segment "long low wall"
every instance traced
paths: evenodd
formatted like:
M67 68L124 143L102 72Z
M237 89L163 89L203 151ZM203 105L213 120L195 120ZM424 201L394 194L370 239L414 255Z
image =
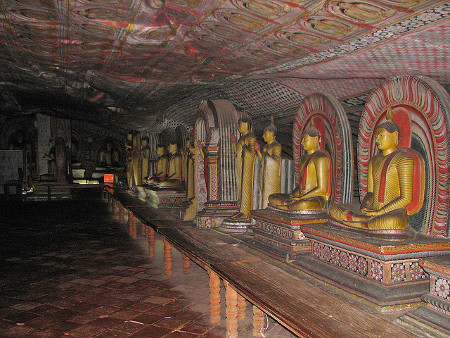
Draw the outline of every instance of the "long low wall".
M297 335L311 337L364 337L383 336L410 337L411 333L374 314L364 311L339 297L327 292L249 252L245 251L235 243L226 242L215 230L199 229L177 220L166 212L154 208L124 191L106 187L108 201L114 213L119 212L119 219L124 222L125 211L127 211L131 237L136 237L136 218L142 223L143 233L149 238L149 256L155 255L153 244L155 231L164 237L166 274L171 274L172 265L171 252L172 245L184 255L184 264L188 267L188 260L190 259L208 271L210 277L211 323L220 322L220 304L216 302L220 287L220 278L224 281L226 287L227 325L227 336L237 337L237 321L239 302L243 297L254 305L254 335L258 335L261 318L264 312Z

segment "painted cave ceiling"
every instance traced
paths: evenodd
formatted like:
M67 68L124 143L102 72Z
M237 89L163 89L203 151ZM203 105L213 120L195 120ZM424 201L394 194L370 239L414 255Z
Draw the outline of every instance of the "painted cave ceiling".
M362 105L368 94L389 77L400 75L427 75L448 88L449 80L450 4L445 1L399 0L341 1L263 0L0 0L0 114L11 116L40 112L52 115L95 122L111 128L150 131L175 123L193 124L200 100L226 98L233 102L237 109L248 112L254 119L263 119L273 114L283 121L283 114L291 112L306 95L317 92L330 93L339 99L351 113L353 106Z

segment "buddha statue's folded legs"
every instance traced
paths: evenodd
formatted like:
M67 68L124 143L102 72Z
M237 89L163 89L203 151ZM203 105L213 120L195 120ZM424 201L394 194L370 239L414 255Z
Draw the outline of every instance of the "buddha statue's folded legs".
M407 213L405 208L396 209L379 216L373 216L367 215L360 211L359 210L359 205L347 205L340 204L333 206L330 210L330 216L341 223L351 227L376 230L377 229L397 229L402 230L407 228L407 219L408 221Z
M312 210L317 211L325 209L326 203L326 199L322 196L316 196L309 198L297 198L291 195L278 193L269 196L269 205L275 208L285 210L295 211L308 210Z

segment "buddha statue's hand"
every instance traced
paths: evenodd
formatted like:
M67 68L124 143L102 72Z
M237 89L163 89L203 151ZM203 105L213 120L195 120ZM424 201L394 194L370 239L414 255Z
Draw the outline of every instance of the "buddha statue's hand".
M367 216L371 216L371 217L383 215L384 213L384 211L382 210L376 210L367 208L363 208L362 210L361 208L361 213Z
M230 137L232 143L235 144L237 140L236 136L235 136L233 132Z

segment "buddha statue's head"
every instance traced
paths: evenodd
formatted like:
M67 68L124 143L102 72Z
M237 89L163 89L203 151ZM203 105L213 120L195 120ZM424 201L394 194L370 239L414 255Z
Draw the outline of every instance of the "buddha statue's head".
M144 148L148 146L149 142L149 141L148 137L143 137L141 141L141 145L143 149Z
M399 126L390 120L379 125L376 130L375 135L375 141L379 150L380 150L384 153L387 152L397 150L398 142Z
M320 133L318 129L314 127L310 126L304 130L302 137L301 144L302 145L304 150L308 153L310 153L314 152L319 149L320 139Z
M178 151L178 145L175 143L169 143L168 150L169 154L173 154L172 155L177 153Z
M269 125L264 129L263 138L266 143L269 144L275 141L276 133L277 133L277 129L275 125L272 116L271 120L271 124Z
M160 144L158 146L157 144L156 151L156 152L159 157L163 155L164 155L165 151L165 149L164 145Z
M247 134L251 129L251 119L247 117L243 117L238 120L238 131L243 135Z

